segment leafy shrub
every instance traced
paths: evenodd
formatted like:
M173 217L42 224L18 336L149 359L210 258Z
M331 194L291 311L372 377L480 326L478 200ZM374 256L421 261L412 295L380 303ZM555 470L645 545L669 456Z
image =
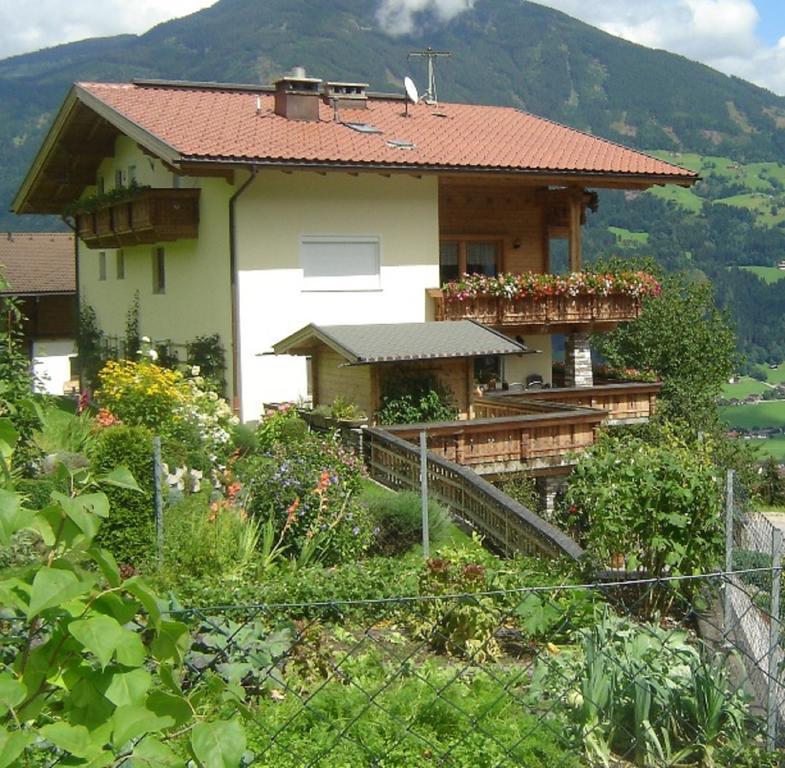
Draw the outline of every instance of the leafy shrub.
M101 387L97 394L98 402L115 416L127 424L147 427L157 434L183 443L191 449L205 452L210 462L225 459L229 449L231 426L238 423L227 403L213 391L204 388L204 381L201 377L185 378L179 371L169 370L145 359L138 361L109 361L99 373Z
M81 414L73 414L56 407L48 407L41 410L41 422L39 428L33 433L33 440L37 447L45 454L89 454L95 442L94 423L89 413L85 411Z
M252 568L259 535L258 526L253 520L249 520L241 509L210 502L209 493L203 492L184 497L181 501L166 508L164 515L164 567L182 576L198 579L209 577L224 579L239 578Z
M379 424L401 424L446 421L457 419L458 411L453 401L452 393L441 384L435 376L425 375L423 376L409 376L391 379L384 384L381 400L381 407L376 415Z
M718 563L723 547L723 523L718 511L721 505L721 493L709 446L705 443L688 444L672 436L655 445L629 436L621 438L606 435L582 455L570 478L565 500L568 524L579 532L595 561L603 567L624 565L628 570L638 570L652 577L708 572Z
M420 494L412 492L394 493L389 492L372 495L369 499L364 497L363 502L369 509L377 532L373 550L387 556L404 552L422 541L422 507ZM449 513L432 498L428 504L429 537L432 545L437 546L442 542L449 526Z
M264 416L259 425L256 432L256 442L258 450L262 452L274 450L281 441L294 442L304 439L308 431L308 425L301 419L293 405L288 404Z
M520 474L509 479L504 479L494 483L502 492L526 508L536 513L542 512L542 501L534 478L529 475Z
M501 606L489 595L479 595L470 599L449 598L418 603L412 630L417 638L428 640L434 650L461 657L478 664L497 657L501 652L496 636L502 615ZM420 595L463 595L486 592L491 588L493 575L485 565L475 559L470 552L456 549L443 556L429 559L420 579Z
M97 540L103 546L110 550L119 562L140 565L148 558L154 547L155 541L153 488L152 433L144 427L119 425L107 428L99 434L92 460L92 470L97 473L107 473L119 466L127 467L139 485L140 491L134 491L123 488L108 488L106 492L111 505L111 514L101 527Z
M356 499L360 487L361 465L356 456L334 442L311 433L304 433L299 440L277 442L261 454L242 459L234 466L237 478L243 485L246 510L262 523L271 522L274 536L264 536L268 558L273 549L288 556L299 556L304 552L327 564L362 555L370 545L373 533L370 515ZM285 430L297 422L290 416L276 417L276 427ZM271 431L259 439L260 446L267 444L271 438Z
M333 401L330 407L330 411L332 418L342 420L353 420L366 418L367 414L354 403L347 400L341 396L337 396Z
M195 375L202 375L212 388L221 395L225 394L226 384L225 376L226 368L226 357L224 347L218 334L197 336L187 344L187 366L199 369Z

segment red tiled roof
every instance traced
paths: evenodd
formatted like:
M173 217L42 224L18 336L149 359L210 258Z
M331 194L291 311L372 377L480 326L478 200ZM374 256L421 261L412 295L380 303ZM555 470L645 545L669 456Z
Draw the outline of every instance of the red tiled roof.
M697 177L692 172L622 146L512 108L443 103L434 106L422 103L411 105L406 118L402 100L370 98L367 109L341 109L336 123L332 106L321 102L319 122L292 121L274 114L272 93L216 87L184 87L175 85L79 83L80 87L176 150L183 159L201 160L248 161L288 164L326 164L442 168L566 173L642 175L689 183ZM341 123L370 123L382 133L360 133ZM415 148L405 150L387 145L392 140L411 142ZM262 106L257 115L257 96Z
M73 293L76 289L73 236L69 233L10 233L0 236L0 274L10 286L4 289L4 281L0 278L0 293L25 295L49 293Z

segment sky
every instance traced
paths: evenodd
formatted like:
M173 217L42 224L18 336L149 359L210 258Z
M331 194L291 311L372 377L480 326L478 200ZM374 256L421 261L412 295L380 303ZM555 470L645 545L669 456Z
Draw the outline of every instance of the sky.
M637 43L681 54L785 95L785 0L538 0L541 4L555 8L613 34ZM189 14L211 5L215 0L45 0L30 2L17 0L0 0L0 58L89 37L143 32L159 22ZM476 0L379 0L378 18L380 25L393 35L413 30L417 11L428 7L447 21L472 6Z

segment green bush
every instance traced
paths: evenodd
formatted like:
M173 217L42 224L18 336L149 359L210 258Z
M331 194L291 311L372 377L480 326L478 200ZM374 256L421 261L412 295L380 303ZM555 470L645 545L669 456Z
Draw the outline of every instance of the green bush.
M373 550L384 555L395 555L406 551L422 541L422 507L420 494L412 492L397 493L386 492L363 498L363 503L368 507L373 520L376 532ZM432 545L437 546L444 541L450 522L448 512L432 498L428 504L429 539Z
M141 492L109 486L106 490L111 506L111 513L102 525L97 538L100 545L110 550L119 562L137 566L142 565L154 549L155 541L153 488L152 433L146 428L120 425L107 428L100 433L92 456L92 470L97 474L105 474L118 467L124 466L129 470L139 485Z
M526 508L538 514L542 511L542 503L540 495L537 489L535 479L528 475L518 475L509 479L501 480L494 484L505 494Z
M434 422L455 420L459 415L453 400L452 393L441 384L435 376L429 375L409 376L392 379L385 384L382 392L381 407L376 415L379 424L401 424Z
M261 421L256 431L256 448L261 452L274 450L281 441L294 442L304 439L308 431L308 427L304 420L300 418L295 408L290 405L282 407L273 413L266 415Z
M274 442L271 447L265 448L273 431L291 429L300 420L289 416L275 416L273 427L265 436L259 435L260 453L239 460L233 469L241 485L247 511L263 525L271 521L271 533L263 537L266 559L271 559L273 552L289 557L300 558L305 551L325 565L362 556L368 548L373 536L370 515L357 499L360 487L361 465L357 457L339 444L314 433L303 433L299 439Z
M166 508L164 515L164 568L186 578L203 579L208 577L222 579L237 578L247 573L253 565L258 536L258 527L253 520L249 520L241 510L210 501L209 491L184 497L180 502Z

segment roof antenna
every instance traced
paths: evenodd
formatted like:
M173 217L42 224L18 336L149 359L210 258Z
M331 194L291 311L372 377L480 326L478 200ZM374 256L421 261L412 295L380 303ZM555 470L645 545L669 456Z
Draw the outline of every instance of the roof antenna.
M451 57L451 52L447 51L435 51L430 46L423 50L409 52L407 58L418 57L427 58L428 86L426 93L422 96L423 100L430 104L438 105L438 100L436 82L436 68L435 63L437 58L444 57Z
M419 101L419 94L416 86L414 82L410 77L406 76L404 79L404 86L406 94L405 105L405 116L409 117L409 104L411 103L416 105Z

